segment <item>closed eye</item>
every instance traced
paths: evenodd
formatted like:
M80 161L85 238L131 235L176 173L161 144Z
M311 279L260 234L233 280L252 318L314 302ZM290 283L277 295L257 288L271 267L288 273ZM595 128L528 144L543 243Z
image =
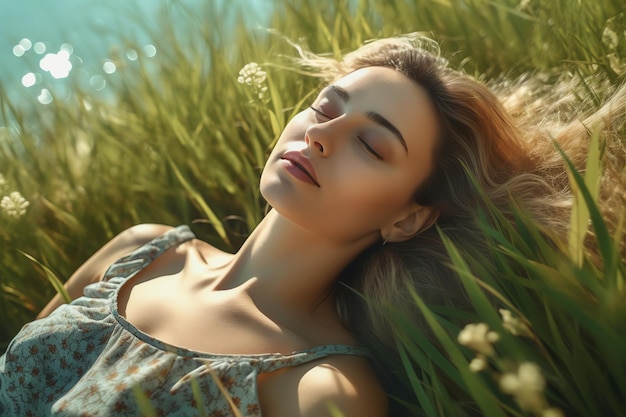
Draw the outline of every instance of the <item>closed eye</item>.
M309 106L311 110L313 110L316 114L325 118L329 120L332 120L333 118L319 109L312 106Z
M383 160L382 156L375 151L366 141L361 138L362 137L357 136L358 140L365 149L368 152L373 156L379 160Z
M374 157L379 160L383 160L382 156L373 149L365 140L358 136L357 135L357 139L366 151ZM309 106L312 111L318 115L322 117L328 119L324 121L329 121L333 119L332 117L321 110L313 106Z

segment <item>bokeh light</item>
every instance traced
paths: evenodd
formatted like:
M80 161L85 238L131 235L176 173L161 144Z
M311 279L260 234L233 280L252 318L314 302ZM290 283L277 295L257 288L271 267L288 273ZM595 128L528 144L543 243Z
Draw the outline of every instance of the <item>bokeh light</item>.
M93 75L90 79L89 83L91 87L98 91L99 91L103 90L106 86L106 80L100 75Z
M52 95L48 89L44 88L43 88L37 98L40 103L46 105L52 103L53 99Z
M155 46L150 44L149 45L145 45L143 49L146 56L150 58L155 56L157 51Z
M72 45L68 43L63 43L58 50L67 52L70 55L72 55L74 51L74 49Z
M32 46L32 43L28 38L24 38L20 40L19 45L23 47L25 51L26 51L30 50Z
M138 55L137 51L133 49L129 49L126 53L126 57L131 61L135 61L138 59Z
M56 79L66 78L69 74L72 69L72 65L69 60L70 54L65 50L61 50L56 54L48 53L41 59L39 64L41 69L48 72Z
M107 74L113 74L117 69L117 68L114 62L110 61L106 60L108 61L105 61L102 67L104 72Z
M34 45L33 50L38 54L43 54L46 50L46 45L42 42L36 42Z
M16 57L20 57L23 56L26 51L24 47L23 46L18 44L14 46L12 51L13 53Z
M21 81L23 86L26 87L31 87L36 84L37 80L36 76L33 72L29 72L23 76Z

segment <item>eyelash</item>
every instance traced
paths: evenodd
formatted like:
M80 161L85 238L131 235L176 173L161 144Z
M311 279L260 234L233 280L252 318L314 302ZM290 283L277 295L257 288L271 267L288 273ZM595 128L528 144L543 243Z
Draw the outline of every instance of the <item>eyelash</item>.
M329 116L319 109L318 109L313 106L309 106L311 110L312 110L316 113L330 120L333 118Z
M366 151L379 160L383 160L382 156L379 154L364 140L361 137L357 136L357 139L366 150ZM330 120L334 119L333 118L325 113L319 109L318 109L313 106L309 106L311 110L312 110L317 114L326 118Z

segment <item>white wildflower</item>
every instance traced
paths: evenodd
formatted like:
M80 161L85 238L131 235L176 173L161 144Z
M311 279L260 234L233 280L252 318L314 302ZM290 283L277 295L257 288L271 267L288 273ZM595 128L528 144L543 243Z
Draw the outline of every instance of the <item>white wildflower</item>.
M471 371L476 373L486 369L487 365L487 361L485 356L480 354L479 354L469 363L469 368Z
M239 73L238 82L243 84L250 85L256 85L261 84L265 82L266 76L266 72L261 70L261 68L256 62L252 62L247 64L241 69Z
M4 196L0 202L0 207L5 214L12 217L18 218L25 214L26 210L30 203L25 199L22 196L19 192L15 191L11 192L9 196Z
M261 67L256 62L252 62L247 64L240 70L239 75L237 79L238 83L246 85L252 87L255 93L259 99L263 99L268 87L265 85L267 77L267 73L261 69Z
M483 355L490 356L494 353L492 343L498 340L499 336L495 332L489 331L488 325L484 323L480 323L476 324L468 324L459 334L457 339L460 344L466 346Z
M563 413L560 409L552 407L546 409L542 411L541 417L564 417Z
M495 343L499 341L500 339L500 335L497 333L493 331L489 331L486 336L488 341L491 343Z
M502 391L513 396L520 407L524 410L538 413L543 411L546 407L546 401L543 393L546 383L538 365L528 362L520 364L516 373L504 373L500 379L499 384Z
M518 336L532 337L533 334L528 324L518 318L514 317L510 311L505 309L500 309L499 311L503 322L503 326L507 331L513 335Z

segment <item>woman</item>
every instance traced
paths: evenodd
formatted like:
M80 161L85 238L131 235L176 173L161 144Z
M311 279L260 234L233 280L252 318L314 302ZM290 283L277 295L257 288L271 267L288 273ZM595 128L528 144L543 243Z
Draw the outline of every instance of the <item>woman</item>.
M121 233L83 264L66 284L75 301L62 307L58 296L42 311L41 318L23 328L0 361L0 410L2 415L139 415L138 405L147 401L157 415L195 416L202 409L210 416L330 416L337 409L346 416L387 416L386 394L371 364L372 354L393 343L393 330L377 309L377 305L411 306L405 298L407 285L444 302L464 303L462 292L455 289L452 274L444 267L445 255L434 224L457 241L472 240L476 207L483 200L472 181L476 181L496 207L507 208L513 195L540 220L556 218L568 198L554 199L563 186L560 172L538 151L539 141L525 141L488 88L446 67L446 63L407 38L374 41L336 62L303 54L304 63L332 81L306 110L289 122L268 159L261 178L261 192L272 208L237 253L227 254L199 240L184 226L140 225Z

